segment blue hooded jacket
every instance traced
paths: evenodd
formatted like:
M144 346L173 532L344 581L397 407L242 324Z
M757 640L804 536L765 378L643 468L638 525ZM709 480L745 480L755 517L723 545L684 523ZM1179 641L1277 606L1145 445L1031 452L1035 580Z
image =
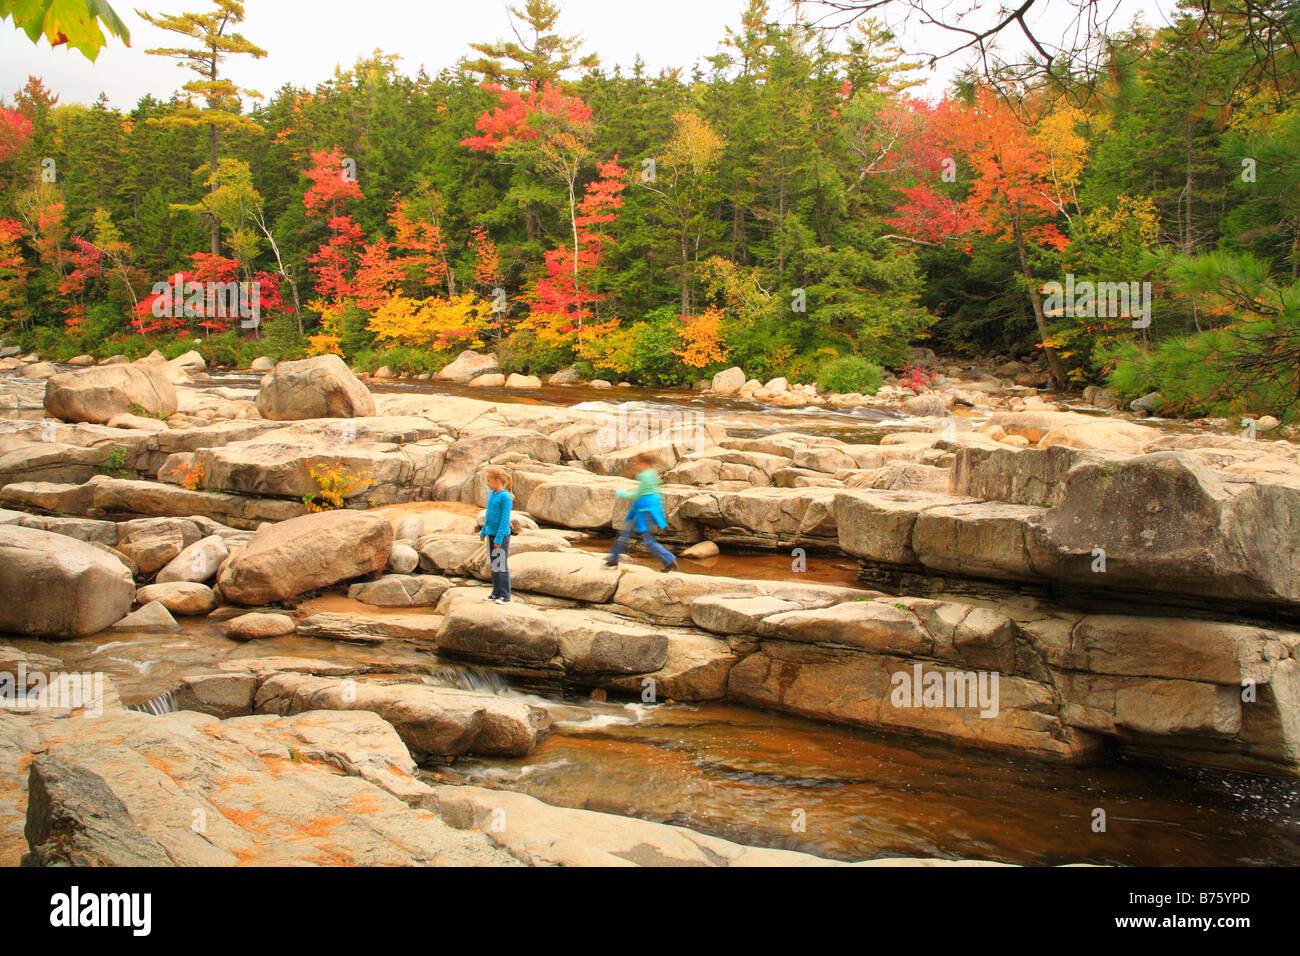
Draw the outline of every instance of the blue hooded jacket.
M511 534L510 520L513 498L509 491L501 489L491 491L487 502L484 526L480 532L480 537L490 537L493 541L507 537Z
M660 529L666 528L667 524L661 498L658 493L644 495L634 500L627 514L627 519L635 521L635 528L638 533L643 533L649 530L647 518L653 519Z

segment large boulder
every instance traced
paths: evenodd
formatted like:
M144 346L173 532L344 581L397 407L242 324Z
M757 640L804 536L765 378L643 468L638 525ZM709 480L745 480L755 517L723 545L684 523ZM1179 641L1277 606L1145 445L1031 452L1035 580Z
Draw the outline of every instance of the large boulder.
M1065 445L1072 448L1111 451L1127 454L1137 454L1142 452L1153 442L1161 437L1162 433L1156 428L1116 419L1098 418L1085 422L1068 424L1056 427L1044 435L1039 442L1039 447L1045 448L1055 445Z
M1215 472L1189 456L1174 452L1157 452L1118 462L1083 460L1068 472L1059 503L1026 527L1025 546L1035 572L1050 578L1084 586L1181 593L1188 596L1300 605L1300 487L1286 482L1249 481Z
M233 555L217 576L222 596L233 603L253 606L282 601L297 595L382 570L387 564L393 540L392 524L382 516L342 510L306 515L262 528L247 546Z
M170 382L154 368L132 365L85 368L53 375L47 382L44 400L45 411L48 416L66 421L105 424L118 415L140 409L151 415L167 416L176 412L178 401L176 391Z
M552 385L569 385L581 383L582 379L581 374L575 366L570 366L550 375L547 380L547 384Z
M638 674L658 671L666 663L669 638L667 630L650 628L587 612L558 610L550 612L549 616L558 636L558 649L568 672L580 674Z
M445 616L437 640L438 652L496 663L542 663L554 658L560 649L555 629L549 616L543 612L519 603L501 606L467 596L454 601Z
M465 350L453 361L438 372L436 376L439 380L465 384L482 375L500 372L500 366L496 355L492 353L481 354L472 350Z
M0 527L0 631L31 635L75 637L93 634L113 625L130 611L136 590L129 570L117 559L93 546L59 534L10 525Z
M350 371L339 356L330 354L301 360L281 363L265 377L256 400L257 410L266 418L276 420L299 420L325 418L350 418L375 416L375 405L369 391Z
M746 383L746 377L744 371L738 367L731 367L714 375L712 382L713 391L724 396L732 396L738 394L740 390Z

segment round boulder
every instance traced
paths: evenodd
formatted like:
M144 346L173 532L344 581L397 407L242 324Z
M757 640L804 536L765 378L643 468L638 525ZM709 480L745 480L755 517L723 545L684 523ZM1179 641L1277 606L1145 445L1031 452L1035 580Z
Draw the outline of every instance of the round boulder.
M255 406L264 418L280 421L332 418L368 417L375 415L375 404L368 390L347 367L339 356L331 354L296 361L279 363L264 379Z
M738 367L732 367L714 375L712 382L712 390L721 395L728 396L737 394L746 383L745 373Z
M239 641L280 637L294 633L296 626L292 617L284 614L254 612L238 616L226 622L223 627L227 637Z
M118 415L143 412L152 416L166 417L177 411L178 399L173 385L157 369L136 365L95 366L56 374L47 379L43 408L48 416L66 421L105 424Z
M501 369L496 355L492 353L479 353L473 350L465 350L453 361L438 372L436 376L439 380L465 384L482 375L497 372Z

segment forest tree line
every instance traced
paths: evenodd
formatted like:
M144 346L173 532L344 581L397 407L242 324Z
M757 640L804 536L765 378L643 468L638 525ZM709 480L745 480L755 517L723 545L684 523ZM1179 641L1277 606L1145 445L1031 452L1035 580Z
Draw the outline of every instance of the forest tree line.
M433 372L467 346L495 349L507 370L543 374L575 363L589 374L650 385L685 385L732 364L752 375L869 391L883 368L902 370L916 344L965 355L1040 356L1061 386L1107 381L1125 397L1157 389L1185 414L1290 410L1300 386L1300 117L1295 50L1287 46L1264 72L1226 16L1210 48L1197 3L1159 30L1138 24L1113 36L1101 82L1071 75L1069 64L996 92L974 75L960 76L937 102L917 93L923 73L879 23L865 19L835 38L808 22L778 23L766 0L748 0L710 58L652 75L640 64L608 67L568 31L551 0L529 0L513 11L518 40L479 43L439 73L405 73L398 58L378 51L311 88L287 85L262 99L225 75L237 57L274 54L273 39L238 35L242 4L217 0L210 12L147 19L177 35L177 46L150 52L179 59L197 76L165 101L146 96L129 112L62 101L36 76L0 108L0 334L53 357L201 350L219 365L337 351L359 367ZM185 282L257 282L262 309L256 329L206 307L160 316L154 289L178 276ZM1150 313L1141 322L1085 295L1062 310L1044 290L1069 278L1072 288L1150 285Z

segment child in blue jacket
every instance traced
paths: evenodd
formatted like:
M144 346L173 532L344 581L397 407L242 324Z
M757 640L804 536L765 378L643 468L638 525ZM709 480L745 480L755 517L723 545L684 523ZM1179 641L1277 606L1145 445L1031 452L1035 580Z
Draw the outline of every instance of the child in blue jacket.
M637 469L637 488L632 491L617 491L618 497L632 500L625 522L605 563L609 567L616 566L620 556L627 547L634 530L638 533L644 546L661 561L663 573L674 570L679 566L674 555L655 540L649 521L653 520L660 529L666 528L667 524L659 491L660 481L654 468L655 460L653 455L643 452L637 454L632 460L633 467Z
M510 476L501 468L493 467L486 470L485 477L490 492L486 507L485 521L479 537L486 539L491 569L492 592L487 599L503 605L511 602L511 589L508 562L509 539L511 532L510 522L513 499L510 492L511 482Z

